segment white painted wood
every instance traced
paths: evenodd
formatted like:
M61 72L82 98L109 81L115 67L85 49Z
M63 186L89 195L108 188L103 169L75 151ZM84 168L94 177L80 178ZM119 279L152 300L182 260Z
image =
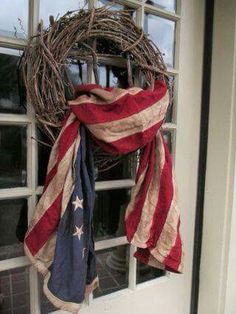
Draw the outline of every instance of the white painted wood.
M98 191L102 191L118 189L122 189L131 188L135 185L135 181L130 179L126 179L122 180L118 180L104 181L100 181L95 183L95 190ZM42 194L43 190L43 188L42 186L38 186L36 190L36 194L38 195ZM1 189L0 191L0 198L1 196Z
M157 309L162 314L189 314L192 262L193 240L194 226L194 216L196 196L197 172L200 110L202 49L203 39L204 0L196 1L192 0L184 2L181 13L178 6L178 14L174 14L146 4L144 0L137 3L131 0L130 5L138 8L137 19L138 25L142 26L144 22L144 11L177 21L176 38L176 69L168 69L169 73L179 76L178 91L176 99L178 104L176 124L166 124L163 128L177 130L176 147L176 159L175 166L179 187L180 203L182 210L182 230L186 253L184 275L169 275L135 286L136 273L136 261L130 256L129 289L125 289L97 299L92 301L89 306L85 306L80 313L97 314L107 313L112 314L128 313L134 310L137 314L150 313L157 313ZM0 198L10 198L24 196L29 196L29 219L32 215L36 200L36 195L42 192L41 187L37 187L37 149L36 144L30 140L30 136L35 135L35 124L33 111L29 111L27 117L0 115L0 122L9 124L22 123L28 124L28 142L29 147L27 168L29 172L29 188L0 190ZM38 286L36 271L30 268L31 294L31 313L40 313ZM96 191L121 188L131 188L134 184L134 180L116 180L96 183ZM31 34L35 31L38 19L39 0L30 0L29 33ZM95 244L97 250L127 243L126 238L122 238L101 241ZM5 39L0 38L0 44L9 47L23 47L23 43ZM13 265L17 268L23 260L4 260L1 266L7 269ZM93 80L93 75L89 70L89 80ZM131 246L132 255L135 247Z
M128 243L127 239L124 235L123 237L119 237L105 240L102 240L95 242L95 250L97 251L101 250L118 246L123 245Z
M154 15L159 15L160 17L167 18L171 20L176 21L180 19L180 15L175 13L164 10L161 9L155 6L149 5L150 4L145 4L145 11L149 13L156 14Z
M30 263L28 259L24 256L20 257L12 258L9 260L4 260L0 261L0 272L16 268L21 267L28 266Z
M236 236L235 231L235 210L233 200L235 193L235 163L236 141L236 85L235 81L236 73L236 2L233 0L228 0L224 1L216 0L215 3L213 40L212 75L210 102L210 110L207 163L204 211L203 238L200 277L199 314L211 313L218 314L234 314L236 305L235 298L235 266L229 258L235 259L235 240Z
M17 48L21 49L25 47L27 44L27 40L23 39L16 38L10 37L8 37L0 36L0 47L13 48Z
M134 180L128 179L124 179L126 180L120 180L104 181L96 182L95 186L95 190L97 191L108 190L118 189L129 188L133 187L135 184Z
M137 261L135 257L133 256L137 248L133 245L130 245L130 249L129 264L129 289L134 290L137 288L136 282L137 272Z
M233 202L231 220L230 240L229 245L229 259L227 273L226 291L225 296L225 306L224 313L227 314L233 314L235 313L236 305L235 290L236 292L236 269L235 264L236 266L236 244L235 246L236 240L236 161L235 159L234 168L235 172L234 173L234 177L233 198Z
M32 194L32 190L31 189L26 187L21 187L23 188L14 188L0 189L0 200L7 199L24 198L30 196Z
M30 118L26 115L8 114L0 114L0 122L1 124L14 125L23 124L23 125L27 124L31 122Z

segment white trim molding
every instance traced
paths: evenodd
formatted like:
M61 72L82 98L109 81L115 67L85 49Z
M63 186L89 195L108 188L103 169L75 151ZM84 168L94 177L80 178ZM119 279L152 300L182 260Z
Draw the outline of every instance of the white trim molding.
M235 228L233 220L235 213L233 213L233 197L236 189L235 180L236 124L236 86L235 82L236 68L236 4L235 0L215 0L213 40L212 71L208 146L206 177L202 252L200 274L199 306L198 313L201 314L211 313L218 314L231 314L235 313L236 303L236 298L228 293L234 286L229 284L236 279L232 280L231 275L233 273L230 267L231 263L229 257L233 252L233 247L229 240L236 239Z

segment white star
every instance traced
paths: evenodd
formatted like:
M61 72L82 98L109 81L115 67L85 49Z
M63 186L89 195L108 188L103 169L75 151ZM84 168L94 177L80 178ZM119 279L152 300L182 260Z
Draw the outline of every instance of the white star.
M74 205L74 211L78 208L83 208L83 199L79 199L78 195L77 197L76 195L76 200L71 203Z
M76 230L74 234L72 235L74 236L78 236L79 241L81 239L81 235L84 233L82 229L83 227L83 226L82 224L80 228L76 226L75 225Z

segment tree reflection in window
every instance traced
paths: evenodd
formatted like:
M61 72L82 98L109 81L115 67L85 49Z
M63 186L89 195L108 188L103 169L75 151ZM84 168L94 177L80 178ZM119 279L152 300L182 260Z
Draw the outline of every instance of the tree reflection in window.
M20 73L18 68L20 57L21 52L17 50L4 48L0 48L0 113L26 113L25 105L26 107L26 95L25 90L20 82L22 82L20 79Z

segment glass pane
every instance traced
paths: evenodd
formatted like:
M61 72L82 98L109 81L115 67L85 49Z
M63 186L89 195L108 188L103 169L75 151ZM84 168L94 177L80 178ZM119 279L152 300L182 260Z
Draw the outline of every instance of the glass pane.
M109 0L99 0L98 3L98 7L106 6L110 6L110 9L113 10L122 10L126 7L125 6L118 3L115 3L115 1Z
M137 274L136 281L137 279L137 284L157 278L165 275L165 271L152 267L149 266L139 262L137 262Z
M27 33L28 13L28 0L1 0L0 21L0 35L10 37L25 38Z
M100 286L99 288L95 289L93 294L95 298L112 293L113 292L123 289L128 287L129 260L129 245L124 245L104 250L98 251L96 252L97 260L97 268Z
M27 204L27 199L12 199L10 200L0 200L0 260L3 260L11 258L20 256L24 254L22 242L23 242L25 234L27 230L28 221L27 218L28 211Z
M0 188L7 188L21 186L26 186L27 182L26 161L26 127L10 126L1 125L0 128Z
M18 66L20 58L21 52L18 50L4 48L0 48L0 113L25 113L26 103L26 99L25 90L19 86L18 73Z
M150 37L160 50L162 52L164 60L169 67L173 67L174 65L175 42L175 22L158 16L152 15L154 14L145 13L144 28L146 33L150 35Z
M87 67L86 63L75 59L68 59L68 64L66 67L67 72L68 76L71 81L73 85L84 84L87 82Z
M51 149L52 148L47 145L44 145L49 143L47 136L38 128L37 131L37 139L39 140L38 145L38 184L39 186L44 185L45 179L46 179L47 167L50 153Z
M30 314L30 305L29 282L29 267L22 267L15 269L11 270L2 272L0 272L0 291L3 296L3 302L0 306L0 313L3 314L12 314L10 313L19 314Z
M44 28L49 26L49 16L51 15L56 19L60 18L61 17L69 11L79 10L79 9L83 8L87 8L87 6L86 1L82 0L69 0L71 1L65 0L57 0L56 4L56 6L54 1L42 0L40 2L40 19L42 19L44 24Z
M176 12L176 0L146 0L146 2L147 4L155 6L163 10L166 10L172 12Z
M102 157L102 162L98 161L100 160L100 156L95 155L95 165L96 181L118 180L121 179L133 179L136 171L137 155L136 153L132 153L127 155L117 157L117 158L111 156L112 160L109 160L110 156L108 154L104 157ZM103 163L104 161L104 165L103 167ZM97 169L99 168L100 170Z
M173 122L174 118L174 109L175 104L174 99L175 96L174 91L175 77L171 76L169 76L169 87L170 99L170 103L167 112L165 122Z
M108 6L106 7L110 10L118 11L121 10L129 10L130 12L130 14L134 21L136 21L136 11L134 9L116 2L112 0L98 0L98 7Z
M117 189L119 190L114 190L100 191L96 193L93 222L94 226L94 236L96 241L111 238L123 236L125 235L124 224L124 220L125 210L128 202L130 198L130 190L126 189Z
M172 152L173 148L172 137L172 132L167 130L165 130L164 129L163 134L164 139L167 144L171 154L173 154L173 150Z
M123 69L119 67L104 65L99 65L98 69L99 79L99 84L105 87L117 87L124 88L128 87L128 80L127 73L127 69Z

